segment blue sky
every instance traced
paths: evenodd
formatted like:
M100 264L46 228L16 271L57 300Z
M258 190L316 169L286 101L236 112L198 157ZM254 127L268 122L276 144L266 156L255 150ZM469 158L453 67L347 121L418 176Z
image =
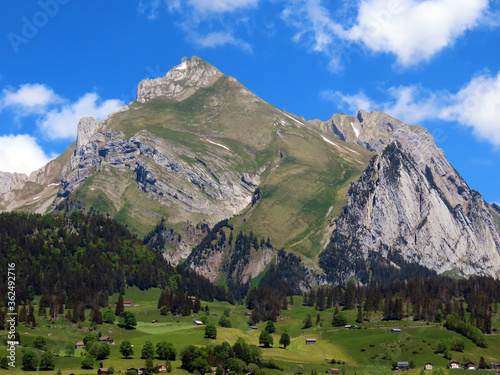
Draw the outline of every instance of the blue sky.
M326 120L338 112L353 114L359 109L382 111L411 124L419 124L428 128L453 165L473 188L480 191L489 202L500 201L500 0L365 0L349 1L301 0L174 0L96 1L56 0L24 1L6 0L0 3L0 171L30 172L65 150L75 140L78 118L91 115L101 120L121 106L135 99L136 85L141 79L162 76L185 56L197 55L238 80L260 97L276 106L306 118Z

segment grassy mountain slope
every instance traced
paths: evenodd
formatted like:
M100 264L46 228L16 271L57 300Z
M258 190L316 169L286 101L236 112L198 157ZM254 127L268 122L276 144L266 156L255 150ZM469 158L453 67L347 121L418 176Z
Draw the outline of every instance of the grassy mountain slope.
M372 154L358 146L345 143L318 131L303 119L280 110L251 93L232 77L222 76L212 86L200 89L190 97L181 101L162 97L154 98L144 103L132 102L128 110L116 113L103 124L107 131L122 132L125 139L140 136L152 139L165 150L172 162L182 168L200 171L207 176L203 192L175 170L161 167L154 158L138 157L153 171L155 176L178 194L183 194L206 200L203 204L217 204L217 199L208 195L222 185L235 182L224 182L223 176L228 171L240 175L246 174L255 180L262 193L260 199L243 209L235 210L232 215L234 228L253 233L262 238L269 237L276 248L286 247L315 261L323 245L326 229L332 218L338 216L346 203L346 195L349 183L358 178ZM131 169L108 165L88 179L72 194L62 208L86 211L99 211L110 215L136 233L144 237L163 217L167 218L167 226L183 236L188 235L188 223L214 222L209 210L197 209L190 213L185 207L171 202L166 203L138 186L136 173Z

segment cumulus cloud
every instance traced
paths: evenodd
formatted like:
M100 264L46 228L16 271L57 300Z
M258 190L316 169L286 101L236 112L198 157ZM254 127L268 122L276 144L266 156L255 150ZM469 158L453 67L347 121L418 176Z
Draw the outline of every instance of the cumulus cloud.
M74 103L67 104L59 108L52 109L42 118L38 121L38 125L43 134L49 139L53 140L60 139L73 139L76 137L78 121L83 117L91 116L99 120L106 118L111 113L116 111L125 104L120 100L113 99L102 101L96 93L87 93Z
M15 172L28 174L33 171L39 169L56 156L54 155L48 156L42 149L35 138L27 134L21 135L15 135L12 134L0 136L0 171L5 172Z
M2 90L2 96L0 100L0 108L12 108L23 111L20 114L42 113L49 105L59 103L63 100L50 88L41 84L23 84L16 90L12 88L7 88Z
M297 0L287 3L281 17L297 30L292 39L312 48L313 52L320 52L329 56L333 67L341 67L343 58L348 60L353 52L362 53L364 49L375 52L394 54L401 66L408 67L430 59L442 50L450 46L468 30L472 30L480 25L487 25L491 27L499 27L500 23L491 12L488 0L362 0L355 2L345 2L339 6L337 1L334 5L324 0Z
M216 32L212 32L205 35L193 34L193 39L195 43L203 47L216 47L226 45L226 44L238 46L244 50L248 52L252 52L252 47L246 42L240 39L235 38L231 33L224 31L220 31Z
M394 117L411 124L417 124L429 120L439 120L457 122L464 126L472 128L473 132L477 137L488 141L496 146L500 146L500 70L495 77L487 72L477 75L460 90L454 94L446 90L438 91L433 91L425 88L420 85L392 87L387 90L388 100L377 103L362 92L354 94L347 94L336 91L322 91L321 96L325 99L334 102L340 110L347 110L353 113L359 109L382 111Z
M376 108L377 104L372 101L364 92L362 92L352 95L344 94L339 91L325 90L320 93L320 95L323 99L337 103L338 108L349 113L356 113L360 108L366 111L370 111Z
M191 6L198 11L203 12L214 12L218 13L227 12L232 12L238 9L243 8L243 9L257 7L259 0L188 0L187 3Z
M407 0L388 1L382 0L364 0L360 3L357 23L349 30L348 35L351 40L361 42L373 51L392 53L396 55L399 63L404 66L414 65L433 56L444 48L453 44L455 40L467 31L477 26L479 21L488 8L488 0L429 0L425 1Z
M497 146L500 146L500 71L494 76L486 72L475 77L456 94L453 97L453 104L445 107L438 116L442 119L450 121L456 121L473 129L474 134L483 139L488 140Z
M139 13L145 15L149 19L156 19L161 15L161 11L165 9L176 17L176 26L185 32L186 39L192 43L202 47L212 48L227 45L232 45L240 48L247 52L251 53L252 49L251 45L239 36L242 30L247 33L246 24L248 20L247 12L258 7L259 0L188 0L184 1L176 0L141 0L138 5L137 9Z
M117 99L103 100L95 93L87 93L77 100L73 102L58 95L50 88L42 84L24 84L17 89L9 88L3 89L0 98L0 109L11 110L13 120L19 121L19 127L23 126L23 116L32 115L34 119L25 119L37 127L32 133L47 140L72 140L76 138L78 123L81 117L92 116L99 120L106 118L109 114L116 111L124 105L123 101ZM28 173L46 164L55 155L48 155L44 152L37 139L32 135L27 134L9 135L0 135L0 171Z

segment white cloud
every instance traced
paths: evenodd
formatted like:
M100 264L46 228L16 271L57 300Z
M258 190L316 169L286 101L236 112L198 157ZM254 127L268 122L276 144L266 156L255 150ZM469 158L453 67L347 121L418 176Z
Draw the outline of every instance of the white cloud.
M4 172L15 172L28 174L33 171L38 169L43 166L52 159L54 155L50 156L46 155L42 149L38 144L36 139L29 135L14 135L12 134L0 136L0 170Z
M321 5L321 0L300 0L287 3L281 15L285 21L297 30L292 40L298 43L302 43L315 52L319 52L324 53L329 56L332 68L337 70L340 66L341 54L343 46L340 41L347 38L347 34L343 27L338 23L333 20L334 16L325 7Z
M332 102L337 103L338 108L350 113L356 113L360 108L366 111L370 111L376 108L376 104L363 92L357 94L351 95L347 95L343 94L339 91L325 90L320 93L321 97L327 100Z
M489 141L497 146L500 146L500 70L495 77L485 72L475 77L453 97L453 104L446 107L442 110L439 116L442 119L450 121L457 121L463 125L473 128L474 133L479 137Z
M116 111L124 105L123 101L113 99L102 102L96 93L87 93L74 103L68 104L60 108L53 109L46 114L43 118L39 120L38 125L44 135L49 139L73 139L76 137L78 121L83 117L91 116L99 120L106 118L111 113Z
M217 13L232 12L238 9L243 8L241 9L253 8L258 5L259 0L189 0L186 2L196 10L200 12L213 12Z
M287 3L281 17L297 30L292 40L303 44L314 51L324 53L330 58L332 67L338 68L350 60L352 53L362 53L364 49L377 52L394 54L401 66L408 67L430 59L442 50L450 46L467 31L482 25L498 27L500 23L490 9L488 0L361 0L354 2L344 1L342 5L324 0L296 0Z
M201 47L213 48L228 45L234 45L251 54L252 48L250 44L238 36L238 32L248 26L247 23L248 19L247 15L248 11L258 7L259 0L187 0L183 1L177 0L141 0L138 5L137 10L140 14L146 15L150 19L157 19L161 13L161 10L166 9L176 18L175 25L185 32L188 41ZM249 33L248 28L244 32Z
M340 110L348 110L353 113L360 109L381 111L410 124L417 124L429 120L439 120L457 122L464 126L472 128L474 134L478 137L488 141L496 146L500 146L500 70L495 77L486 72L475 77L456 93L451 93L447 91L433 91L419 86L406 86L392 87L387 90L389 98L385 101L377 103L362 92L355 94L345 94L338 91L323 91L320 96L335 103Z
M3 89L2 92L2 97L0 100L0 108L12 108L16 110L21 110L19 114L25 114L40 113L44 111L47 106L57 103L60 103L62 100L59 96L55 94L53 90L46 86L41 84L23 84L16 91L11 88Z
M248 52L252 52L252 47L246 42L242 40L235 38L231 33L224 31L210 32L206 35L193 34L193 39L195 43L203 47L216 47L226 45L226 44L238 46L244 50Z
M371 50L379 52L388 52L396 55L399 63L404 66L414 65L422 61L427 60L444 48L453 44L455 40L467 31L477 26L479 21L488 7L488 0L429 0L425 1L409 0L397 0L393 1L381 0L362 0L359 9L357 24L349 30L349 38L354 41L362 42Z

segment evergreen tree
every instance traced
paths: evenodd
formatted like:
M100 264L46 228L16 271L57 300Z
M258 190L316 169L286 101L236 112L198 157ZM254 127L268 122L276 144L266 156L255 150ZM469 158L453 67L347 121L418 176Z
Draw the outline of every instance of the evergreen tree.
M361 306L361 304L358 308L358 310L356 322L358 323L362 323L363 321L363 312Z
M120 292L116 305L115 314L115 316L120 316L120 314L124 311L124 307L123 296Z
M310 314L309 314L304 318L303 323L303 327L301 328L306 329L312 327L312 319Z
M321 317L319 313L317 315L316 321L316 325L319 325L321 321Z
M479 362L478 368L481 369L487 369L488 367L488 365L487 365L485 360L483 356L481 356Z
M291 343L290 337L287 332L284 332L281 336L279 343L279 345L284 345L282 346L286 349L287 346L290 345L290 341Z
M275 332L276 330L274 325L272 321L270 320L269 320L266 325L265 330L266 331L271 334Z

